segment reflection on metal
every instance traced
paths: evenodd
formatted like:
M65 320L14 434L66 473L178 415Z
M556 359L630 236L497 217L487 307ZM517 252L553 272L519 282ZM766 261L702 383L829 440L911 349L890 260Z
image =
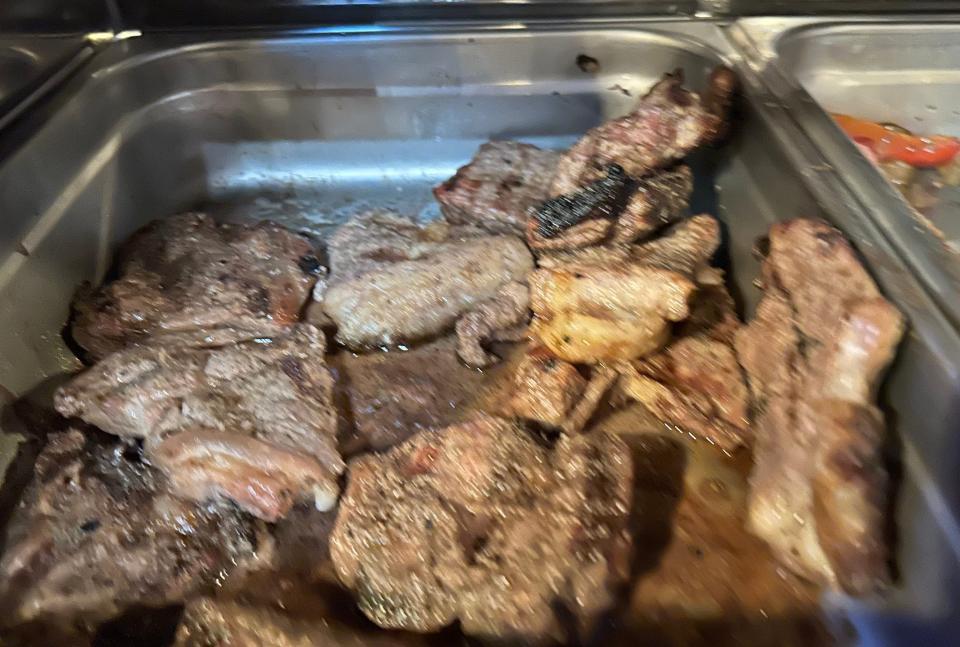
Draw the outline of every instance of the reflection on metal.
M51 34L78 34L110 28L112 25L108 3L112 0L3 0L0 4L0 34L8 34L25 32Z
M79 36L59 37L40 37L23 35L11 37L0 37L0 130L19 116L37 99L59 84L84 59L85 39Z

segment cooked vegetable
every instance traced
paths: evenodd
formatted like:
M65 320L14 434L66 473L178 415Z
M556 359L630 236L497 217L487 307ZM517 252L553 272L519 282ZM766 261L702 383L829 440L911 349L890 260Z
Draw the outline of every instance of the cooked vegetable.
M884 176L902 192L905 192L907 188L913 179L917 171L916 167L898 160L893 160L877 164Z
M944 184L950 186L960 186L960 156L959 156L948 164L937 168L937 169Z
M872 150L880 162L895 160L917 167L936 167L951 163L960 151L960 142L957 138L937 135L926 137L915 136L907 133L904 129L865 120L841 114L833 114L834 119L847 135L856 142L867 146Z

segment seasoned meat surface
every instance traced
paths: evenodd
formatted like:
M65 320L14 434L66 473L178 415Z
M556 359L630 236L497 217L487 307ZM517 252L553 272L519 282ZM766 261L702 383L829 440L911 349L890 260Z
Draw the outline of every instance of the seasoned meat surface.
M73 302L74 318L70 328L74 339L96 360L136 342L162 343L167 337L204 344L218 344L260 337L270 337L285 332L296 322L312 288L319 265L310 241L268 221L255 225L218 224L205 214L188 213L157 220L135 233L121 250L116 264L118 277L97 289L81 288Z
M333 382L325 363L325 341L321 331L304 323L285 336L210 349L191 347L135 347L113 354L59 389L54 402L62 415L77 417L117 435L145 439L147 457L165 472L177 494L197 501L222 495L258 517L273 521L283 515L298 498L312 498L318 506L329 507L335 502L338 489L336 478L345 468L336 448L337 415L333 403Z
M674 271L693 278L700 282L705 282L701 275L708 266L720 244L720 225L716 219L706 214L699 214L682 221L666 231L659 237L646 241L632 249L631 256L634 261L644 265Z
M254 525L243 515L230 507L179 502L165 494L164 478L141 461L135 445L93 430L84 432L74 429L51 435L36 464L34 477L9 523L0 570L0 597L4 611L0 623L8 628L23 622L70 623L80 620L95 622L107 619L130 605L158 606L175 603L254 559L257 544Z
M571 246L575 237L570 237L571 230L581 229L589 222L602 221L607 227L600 230L606 233L611 225L610 219L616 218L623 208L632 188L632 182L621 167L614 163L606 167L604 176L569 194L561 195L545 201L531 212L527 228L527 239L532 247L545 249L558 248L554 244L560 239L574 238L563 243L565 247Z
M531 308L534 313L533 333L555 356L573 363L636 358L660 348L669 339L671 322L683 321L689 314L689 301L697 287L692 281L676 272L631 262L616 262L601 264L569 264L550 269L540 268L530 273Z
M535 639L559 635L555 604L563 602L585 628L611 603L611 593L626 575L627 544L624 526L630 503L630 462L622 444L610 435L564 437L553 451L545 449L510 421L483 416L467 423L417 435L384 455L360 457L351 464L349 481L331 541L332 560L343 583L355 592L361 610L378 625L432 632L459 619L465 633L490 637Z
M560 154L528 144L509 141L494 141L482 145L469 163L458 170L455 175L433 190L446 219L453 224L477 226L493 234L523 234L528 209L545 199Z
M423 430L443 427L458 421L462 411L483 387L487 376L462 364L456 356L456 339L449 336L405 351L359 354L340 353L330 360L337 373L337 385L350 426L342 442L343 451L351 455L365 449L384 450Z
M557 196L571 193L602 176L607 165L617 163L631 178L640 179L655 169L666 166L683 157L693 149L716 138L724 128L727 110L734 83L732 72L722 68L713 74L704 100L684 87L681 71L665 75L639 102L629 114L606 122L590 130L560 158L550 189L550 195Z
M378 632L368 627L358 628L334 619L303 614L293 614L275 607L211 598L198 598L187 605L177 630L175 645L179 647L312 647L321 645L325 647L396 647L426 643L409 635Z
M480 368L494 364L498 359L494 354L487 351L485 347L490 341L518 341L526 336L526 325L530 319L529 300L529 287L524 283L513 281L502 286L494 297L481 303L458 320L456 327L458 356L469 366Z
M769 253L764 262L764 295L753 321L736 336L736 345L758 405L756 461L751 477L750 520L753 530L767 541L787 567L852 594L868 594L888 582L888 548L884 539L883 514L889 486L881 449L884 435L883 417L873 402L878 379L892 358L904 328L901 313L883 299L841 233L822 222L801 219L774 225L769 234Z
M516 415L524 419L531 420L550 427L560 427L584 392L587 382L574 365L556 357L548 350L542 347L532 347L525 353L515 371L515 389L511 397L510 410Z
M677 336L670 345L654 355L620 366L622 391L625 395L642 403L657 417L729 451L751 443L753 436L749 418L750 396L733 344L734 336L741 325L735 314L733 301L726 289L721 285L701 287L691 305L691 316L679 327Z
M688 204L693 187L693 178L691 169L683 164L674 169L651 175L637 182L635 189L617 220L611 241L620 244L629 243L646 238L662 228L675 222L680 219Z
M323 311L338 325L337 339L348 346L359 349L412 342L440 334L453 327L459 317L495 295L504 284L523 279L533 265L532 257L521 240L512 236L481 236L463 237L440 226L420 227L410 220L393 215L372 213L360 216L341 226L331 237L329 248L332 271L323 298Z

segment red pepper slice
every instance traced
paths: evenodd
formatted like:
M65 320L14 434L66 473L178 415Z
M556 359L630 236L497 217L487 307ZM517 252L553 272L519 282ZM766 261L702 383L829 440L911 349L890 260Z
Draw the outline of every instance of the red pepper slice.
M921 137L902 133L889 129L881 124L841 114L832 114L833 118L849 137L855 141L871 148L881 162L893 160L901 161L916 167L935 167L950 163L960 152L960 139L946 136Z

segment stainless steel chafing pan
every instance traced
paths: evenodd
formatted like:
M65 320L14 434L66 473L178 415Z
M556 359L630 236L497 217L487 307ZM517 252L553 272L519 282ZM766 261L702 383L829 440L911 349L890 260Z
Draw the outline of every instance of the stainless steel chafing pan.
M76 284L103 277L116 244L145 222L189 208L204 208L224 219L270 218L319 233L368 204L428 215L436 212L428 188L449 175L487 138L516 138L559 148L602 119L621 113L665 70L683 66L693 87L701 86L710 68L723 60L738 66L739 56L712 22L630 22L367 29L270 38L142 37L112 44L63 90L55 114L42 124L22 123L35 131L26 145L0 165L0 330L0 384L19 397L77 365L60 334ZM736 293L748 314L759 295L750 284L759 270L750 247L772 222L801 215L824 217L843 229L858 248L883 290L910 317L911 329L880 398L902 444L903 479L897 502L899 587L884 599L855 604L839 599L824 600L829 609L844 609L865 638L903 644L946 637L960 585L960 534L954 513L960 506L960 442L954 421L960 413L960 339L840 179L821 170L822 160L747 66L741 66L746 86L738 122L727 147L695 156L696 187L691 210L713 212L723 221L729 243L725 260ZM581 52L599 61L599 71L585 73L575 63Z

